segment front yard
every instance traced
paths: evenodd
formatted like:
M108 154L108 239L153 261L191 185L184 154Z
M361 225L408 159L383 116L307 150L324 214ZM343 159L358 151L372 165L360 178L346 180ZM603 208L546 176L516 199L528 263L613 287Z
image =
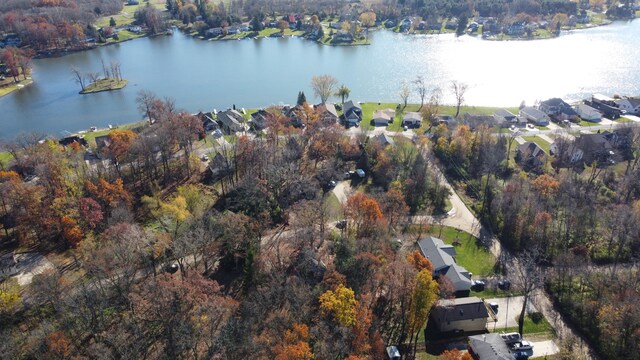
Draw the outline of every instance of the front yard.
M463 266L470 272L474 274L474 278L483 277L492 274L496 263L496 259L490 251L479 242L477 238L463 231L448 226L432 225L428 232L429 235L442 239L447 244L459 243L455 247L457 255L456 260L457 264Z

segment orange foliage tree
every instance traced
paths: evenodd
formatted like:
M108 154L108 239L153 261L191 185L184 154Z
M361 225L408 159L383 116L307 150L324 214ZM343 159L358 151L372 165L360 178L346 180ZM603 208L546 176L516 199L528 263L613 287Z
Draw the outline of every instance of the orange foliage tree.
M447 350L443 352L440 356L440 360L473 360L473 357L467 352L463 352L457 349L452 349L454 350Z
M303 324L293 323L293 330L287 330L284 335L282 342L274 346L273 351L276 360L310 360L314 358L311 348L308 342L309 334L309 330L307 326Z
M71 345L69 341L63 332L57 331L46 336L45 340L47 347L46 357L53 359L62 359L67 358L70 354L70 345Z
M129 192L124 187L123 181L120 179L116 179L112 184L102 179L100 179L97 184L87 181L85 183L85 187L89 194L105 207L113 208L119 205L125 205L129 208L131 206L132 198Z
M370 234L384 221L384 217L377 201L373 198L361 192L356 192L353 196L348 199L345 210L348 217L352 219L356 230L360 236L365 236Z
M419 250L415 250L415 251L407 255L406 259L408 263L414 266L417 271L426 270L430 273L434 272L433 271L433 267L432 263L421 254Z

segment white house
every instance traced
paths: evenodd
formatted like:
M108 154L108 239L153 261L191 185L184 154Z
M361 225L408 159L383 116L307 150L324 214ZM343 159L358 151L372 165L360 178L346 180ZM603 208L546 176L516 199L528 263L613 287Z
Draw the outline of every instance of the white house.
M593 108L585 104L579 104L574 107L575 110L581 118L587 121L594 122L600 122L602 118L602 114L600 112Z
M395 111L391 109L383 109L385 110L380 110L376 111L373 115L372 122L374 126L387 126L394 121L393 120L393 119L395 115Z
M520 115L524 117L529 121L539 126L547 126L549 123L549 117L543 112L539 110L532 107L525 107L520 110Z
M640 99L628 98L626 99L621 99L615 100L615 103L619 109L624 110L629 114L640 115Z

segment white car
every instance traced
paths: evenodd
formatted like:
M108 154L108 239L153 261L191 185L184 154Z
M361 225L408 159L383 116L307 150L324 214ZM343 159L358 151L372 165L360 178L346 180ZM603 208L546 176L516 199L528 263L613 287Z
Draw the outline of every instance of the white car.
M204 156L203 154L201 158L203 162L204 160L205 162L209 160L209 159L208 155L204 154Z
M535 129L535 126L532 124L528 123L526 126L526 128L531 130Z

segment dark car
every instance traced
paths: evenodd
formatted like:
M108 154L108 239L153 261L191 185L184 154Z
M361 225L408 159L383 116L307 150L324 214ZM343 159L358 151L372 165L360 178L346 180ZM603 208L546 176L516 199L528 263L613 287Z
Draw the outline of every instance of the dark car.
M345 219L338 221L335 226L339 229L345 229L347 225L347 220Z
M495 314L497 315L498 313L499 308L499 304L498 304L494 302L493 302L489 304L490 307L494 313Z
M509 280L500 280L498 283L498 288L502 290L506 291L510 290L511 284Z
M483 291L485 288L485 282L481 280L472 280L472 283L471 290L478 292Z
M174 263L172 264L170 264L165 267L165 272L172 274L176 273L179 269L179 268L178 264Z

